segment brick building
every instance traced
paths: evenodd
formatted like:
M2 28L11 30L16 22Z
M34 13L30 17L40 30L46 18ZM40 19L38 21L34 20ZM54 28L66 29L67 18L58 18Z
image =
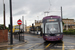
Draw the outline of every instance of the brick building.
M39 20L35 20L35 26L41 26L42 22L42 20L37 21Z
M69 29L75 29L75 24L74 19L63 19L64 25L64 27L63 28L68 30Z
M33 27L31 25L26 27L26 32L29 32L30 28L31 27Z

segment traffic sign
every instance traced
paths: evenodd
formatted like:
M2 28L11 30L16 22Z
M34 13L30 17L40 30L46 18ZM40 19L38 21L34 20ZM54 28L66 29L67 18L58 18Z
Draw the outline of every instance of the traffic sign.
M18 25L21 25L22 23L23 22L19 19L17 22Z

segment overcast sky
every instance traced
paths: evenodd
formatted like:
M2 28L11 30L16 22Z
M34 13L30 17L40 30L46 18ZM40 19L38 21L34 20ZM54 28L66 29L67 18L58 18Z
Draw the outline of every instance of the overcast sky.
M28 21L27 22L27 25L32 25L30 24L34 23L34 20L43 20L41 19L47 15L48 14L43 13L46 11L49 11L48 15L56 15L60 16L61 12L60 14L60 8L62 5L63 11L63 18L68 18L75 19L75 0L12 0L12 13L13 17L12 15L13 21L13 25L17 25L17 20L20 19L22 20L22 16L24 16L24 20ZM9 23L10 25L10 11L9 4L9 0L4 0L6 7L6 25L7 27ZM3 24L3 0L0 0L0 24ZM37 18L37 16L38 16L38 17Z

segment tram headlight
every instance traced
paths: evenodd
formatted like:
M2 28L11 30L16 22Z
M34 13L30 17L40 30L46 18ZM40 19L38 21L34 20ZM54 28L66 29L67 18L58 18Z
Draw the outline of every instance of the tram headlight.
M44 35L47 36L49 35Z
M56 34L56 36L60 36L60 34Z

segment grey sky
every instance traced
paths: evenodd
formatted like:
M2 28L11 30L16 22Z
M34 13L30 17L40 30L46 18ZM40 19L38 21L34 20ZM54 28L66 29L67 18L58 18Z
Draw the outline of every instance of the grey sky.
M22 16L24 16L24 20L27 20L27 23L28 25L31 25L31 23L34 23L34 20L38 20L38 17L39 17L39 20L41 20L46 14L44 14L45 11L49 11L50 13L48 15L59 15L60 16L60 8L62 6L63 7L63 16L64 18L71 18L71 19L75 19L74 15L75 16L75 0L12 0L12 12L13 14L12 14L13 15L13 25L16 25L17 24L17 21L18 19L22 19ZM4 0L5 4L6 4L6 26L8 26L9 23L10 23L10 13L9 12L10 10L9 10L9 0ZM3 0L0 0L0 24L3 24L3 2L2 2ZM37 16L39 16L37 17ZM50 1L50 2L49 1ZM56 12L55 12L56 11Z

